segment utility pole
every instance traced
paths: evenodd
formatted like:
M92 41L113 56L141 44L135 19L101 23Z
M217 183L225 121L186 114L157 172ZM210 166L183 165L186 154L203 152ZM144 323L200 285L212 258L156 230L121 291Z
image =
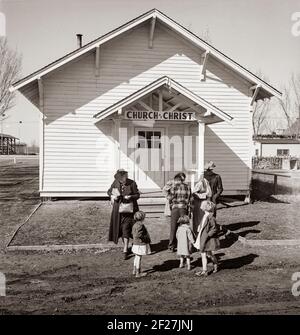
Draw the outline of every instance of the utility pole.
M297 139L299 139L300 135L300 103L298 107L299 111L297 112L299 112L297 122L297 132L298 130L297 135Z
M1 141L0 154L3 154L4 150L3 139L4 139L3 132L3 122L5 118L5 114L4 113L0 115L1 121L0 119L1 123Z
M19 145L21 142L21 127L22 121L19 121L18 138L19 136Z

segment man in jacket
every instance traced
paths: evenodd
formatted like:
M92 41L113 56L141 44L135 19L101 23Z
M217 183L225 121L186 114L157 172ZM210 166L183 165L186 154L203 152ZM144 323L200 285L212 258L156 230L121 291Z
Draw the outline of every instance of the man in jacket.
M178 220L180 216L187 215L189 211L191 194L191 190L189 185L185 181L186 177L184 173L178 173L174 178L174 184L171 188L169 192L170 196L171 216L171 226L169 244L169 251L175 252L177 245L176 233L178 226Z
M223 191L223 189L222 180L220 175L215 173L214 172L213 170L216 166L213 161L209 161L209 162L205 164L205 168L204 177L209 183L212 191L211 201L217 205L219 197ZM216 217L216 210L217 206L215 206L214 217Z

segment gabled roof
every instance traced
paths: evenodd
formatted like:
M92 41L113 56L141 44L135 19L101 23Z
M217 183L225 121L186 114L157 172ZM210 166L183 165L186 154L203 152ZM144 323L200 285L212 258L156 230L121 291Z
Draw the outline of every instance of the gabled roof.
M17 140L20 139L16 137L11 135L0 133L0 137L4 138L17 139Z
M52 71L58 68L80 56L90 51L104 43L144 22L153 18L164 24L203 50L208 52L214 57L235 71L255 85L259 85L268 95L273 96L281 97L282 94L276 89L230 58L202 39L197 36L181 25L163 13L156 9L153 9L145 13L110 32L100 37L78 49L51 63L37 71L36 71L13 84L10 91L16 90L34 81Z
M166 76L164 76L138 90L105 109L94 115L97 121L102 120L110 115L123 108L133 103L142 98L146 95L161 87L165 85L181 94L186 98L190 100L196 104L203 107L208 111L219 117L221 120L227 121L231 121L233 118L229 115L217 107L207 101L186 88L174 80Z

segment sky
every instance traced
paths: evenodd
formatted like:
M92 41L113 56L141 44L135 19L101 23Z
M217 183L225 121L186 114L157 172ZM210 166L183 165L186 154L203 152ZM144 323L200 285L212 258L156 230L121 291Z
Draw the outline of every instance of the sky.
M298 17L296 13L300 13L300 0L171 0L28 0L0 0L0 20L5 19L5 31L10 47L18 50L22 55L22 77L34 71L73 50L77 48L76 33L83 33L83 45L143 13L153 8L157 8L196 34L202 36L208 29L210 39L213 45L227 55L253 72L261 71L271 84L279 89L288 84L291 73L300 73L300 35L293 33L294 19ZM39 111L18 92L15 107L9 111L9 117L4 123L4 132L20 137L21 141L31 144L38 141L38 127ZM276 117L281 117L277 112Z

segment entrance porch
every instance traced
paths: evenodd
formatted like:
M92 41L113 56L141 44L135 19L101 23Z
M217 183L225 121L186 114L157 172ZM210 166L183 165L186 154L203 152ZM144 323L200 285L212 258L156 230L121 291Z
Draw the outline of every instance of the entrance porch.
M112 106L95 115L96 123L109 118L113 123L113 130L111 136L114 146L114 169L125 168L129 173L129 177L136 181L141 191L146 192L160 191L167 181L173 178L175 174L182 171L187 174L187 181L191 183L192 187L204 168L205 152L205 131L206 125L231 120L230 116L173 80L167 77L162 77Z

